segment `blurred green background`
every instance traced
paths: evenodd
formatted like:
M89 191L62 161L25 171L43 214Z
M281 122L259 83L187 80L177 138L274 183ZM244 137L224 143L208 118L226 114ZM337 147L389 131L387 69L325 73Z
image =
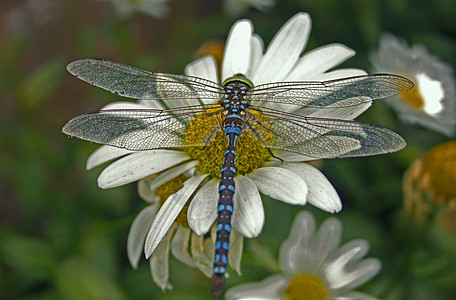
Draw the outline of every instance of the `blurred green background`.
M183 74L185 65L195 59L197 49L208 40L217 39L224 41L234 21L243 17L251 19L256 31L267 45L280 27L297 12L308 12L312 19L312 30L306 51L330 43L339 42L357 51L357 55L342 66L371 70L368 53L376 49L382 32L390 32L412 43L421 43L442 60L456 67L456 2L452 0L378 0L295 0L277 1L273 9L263 12L250 8L239 16L229 16L222 9L220 0L169 0L170 14L161 20L138 12L126 18L120 18L109 1L83 0L1 0L0 5L0 266L0 299L210 299L210 279L170 257L170 280L175 288L164 293L151 281L148 264L143 258L137 271L132 269L126 256L126 238L129 227L136 214L147 204L137 196L135 184L108 190L97 188L96 178L103 168L85 171L85 161L98 145L68 138L60 132L63 124L73 116L96 109L120 98L84 83L66 72L65 65L78 58L93 57L106 58L150 70ZM380 101L360 117L361 121L383 125L401 134L409 142L406 149L394 154L365 158L325 161L321 167L340 194L345 208L338 215L344 224L344 241L356 238L366 238L371 244L370 256L381 258L383 265L381 273L360 289L381 299L456 299L456 238L432 222L421 226L403 217L402 176L407 167L432 147L449 139L437 133L400 123L391 108ZM294 216L301 209L312 210L320 222L329 215L310 206L293 207L265 198L266 222L263 234L258 239L246 241L243 259L243 277L231 276L227 285L262 279L273 271L278 247L287 236Z

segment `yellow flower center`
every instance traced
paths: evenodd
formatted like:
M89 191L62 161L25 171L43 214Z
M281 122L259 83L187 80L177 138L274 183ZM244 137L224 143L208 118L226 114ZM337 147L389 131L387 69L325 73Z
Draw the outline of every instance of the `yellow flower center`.
M417 87L416 86L411 89L410 90L401 92L399 95L406 103L416 109L421 109L423 108L425 104L424 100L419 91Z
M192 159L200 161L196 168L203 174L209 173L213 178L220 178L221 169L228 142L221 126L214 134L214 129L221 124L221 118L220 114L210 114L220 110L221 106L217 105L207 109L206 112L195 117L191 122L186 132L185 141L187 145L191 145L200 144L202 140L206 140L213 135L207 146L189 147L186 151ZM264 147L262 141L250 129L246 128L240 136L236 144L236 168L237 174L245 175L261 167L270 156L268 149ZM264 129L269 126L263 115L255 111L249 111L262 125L258 124L258 122L252 121L251 124L254 130L260 133L261 137L266 144L271 144L274 138L273 132Z
M300 274L295 276L291 279L287 288L285 292L287 300L325 300L327 295L325 287L319 278L315 276L308 274Z
M185 140L186 144L190 146L185 150L191 158L200 161L196 168L203 174L209 173L212 178L220 178L221 168L227 147L227 139L220 127L215 134L213 134L214 129L220 126L220 114L210 114L220 111L221 107L218 105L207 109L205 113L196 116L191 122L186 131ZM251 130L245 130L238 139L236 146L237 151L236 168L238 174L246 174L260 167L269 158L270 154L261 141ZM180 190L183 186L188 177L182 174L162 184L155 191L161 205L173 194ZM252 122L252 127L261 133L262 139L269 144L273 141L273 133L269 131L265 130L267 123L264 117L259 113L254 111L250 113L263 125ZM181 211L175 221L175 223L188 227L187 213L189 204L191 203L191 198ZM207 146L191 146L194 145L200 145L202 140L206 140L213 135ZM147 187L147 181L153 180L158 174L143 179Z
M443 196L446 198L456 197L456 142L453 141L441 144L429 150L424 159L424 171L429 174L430 184L431 189L439 196Z

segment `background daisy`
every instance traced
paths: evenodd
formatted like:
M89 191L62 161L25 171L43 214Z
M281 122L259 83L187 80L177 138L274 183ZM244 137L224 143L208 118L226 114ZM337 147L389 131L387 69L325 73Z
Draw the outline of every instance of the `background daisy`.
M425 127L445 134L449 136L453 136L456 129L456 87L451 66L441 61L434 55L430 54L426 48L422 45L414 45L409 47L405 41L401 40L390 34L385 34L380 40L380 45L378 50L371 55L371 60L374 66L374 72L390 72L395 74L399 74L411 79L415 84L415 88L409 91L401 93L395 98L388 101L398 113L400 118L407 123L418 124Z
M342 232L342 224L337 218L331 218L327 220L316 231L315 220L310 212L301 212L295 218L288 239L283 242L280 249L280 263L281 273L269 277L258 283L249 283L231 288L225 293L225 298L229 300L254 299L274 299L279 300L286 299L375 299L375 298L352 290L358 287L372 278L380 271L381 265L380 260L373 258L364 259L370 245L364 240L354 240L345 244L339 248Z
M122 18L127 18L131 17L135 13L140 13L144 14L158 18L162 18L166 17L169 13L169 9L168 4L169 0L101 0L101 1L113 3L112 4L117 14Z

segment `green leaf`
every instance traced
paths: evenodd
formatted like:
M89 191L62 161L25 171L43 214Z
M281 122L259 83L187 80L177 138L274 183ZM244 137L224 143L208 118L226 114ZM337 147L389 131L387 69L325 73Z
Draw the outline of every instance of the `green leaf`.
M112 300L121 299L126 299L126 297L112 277L106 270L98 269L88 261L77 257L69 259L61 265L57 272L56 283L64 298L77 300L82 299L108 299Z
M50 97L52 93L56 91L61 81L63 72L65 71L65 64L63 60L59 58L55 58L52 60L44 63L36 69L19 84L19 97L23 104L28 108L32 108L42 103L44 99Z
M49 242L43 239L24 235L11 231L4 230L0 232L0 252L4 262L21 276L27 279L36 280L41 280L51 278L57 264L54 252Z

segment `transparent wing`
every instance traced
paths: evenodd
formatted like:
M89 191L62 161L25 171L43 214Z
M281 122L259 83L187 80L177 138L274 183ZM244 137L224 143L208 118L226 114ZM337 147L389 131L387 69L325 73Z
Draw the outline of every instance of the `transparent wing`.
M265 84L254 87L249 91L252 104L261 105L254 102L271 102L321 108L329 106L332 108L353 106L373 100L384 98L395 95L403 91L411 89L414 85L411 81L401 76L386 74L375 74L371 75L359 76L322 82L286 82Z
M399 135L385 128L379 126L351 121L306 117L278 111L268 108L251 107L249 111L254 110L261 113L267 121L263 122L260 126L256 126L257 136L264 137L271 133L274 133L274 141L265 145L270 148L289 151L316 158L335 158L367 156L388 153L397 151L405 147L406 143ZM249 123L253 124L257 122L253 114L249 114Z
M198 100L218 101L224 93L223 87L216 83L211 81L196 77L162 73L154 73L144 70L112 61L101 59L81 59L68 64L67 69L70 73L82 80L121 96L137 99L172 100L177 99Z
M70 136L97 143L104 144L136 151L166 148L177 148L195 146L203 146L207 144L209 136L197 141L185 141L189 129L194 133L199 130L204 130L203 126L210 126L217 129L221 121L220 114L213 108L210 113L211 118L205 118L204 124L198 124L199 119L194 119L196 115L205 113L205 110L200 107L188 107L186 108L162 110L145 109L138 110L134 109L130 110L104 110L87 113L75 117L66 123L61 131ZM195 133L199 136L205 136L200 134ZM191 122L192 126L188 127Z

